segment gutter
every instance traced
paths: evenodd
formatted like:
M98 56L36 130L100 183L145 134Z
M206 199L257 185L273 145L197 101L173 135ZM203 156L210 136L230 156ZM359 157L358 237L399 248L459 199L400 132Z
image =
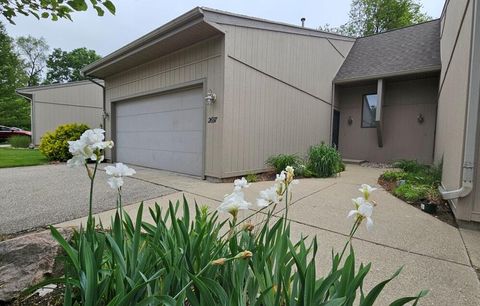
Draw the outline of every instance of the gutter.
M18 95L30 101L31 108L30 110L30 114L31 128L30 126L31 134L31 144L32 142L35 146L35 128L34 124L35 110L35 105L33 95L33 93L22 92L21 89L16 89L15 92Z
M101 87L102 89L103 98L102 99L102 127L106 132L106 119L108 116L107 112L106 111L106 89L104 85L95 80L91 78L88 78L89 81Z
M466 130L464 150L462 178L462 184L459 189L451 190L447 190L441 185L438 189L443 199L448 200L453 200L465 197L469 195L473 189L475 170L476 153L478 126L478 121L480 105L480 67L478 64L480 61L480 6L478 1L473 1L474 11L474 20L472 26L472 49L470 57L470 75L469 84Z

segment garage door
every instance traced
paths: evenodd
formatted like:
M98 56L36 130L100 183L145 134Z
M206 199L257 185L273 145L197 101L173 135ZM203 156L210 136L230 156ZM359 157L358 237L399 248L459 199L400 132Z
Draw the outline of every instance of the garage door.
M161 95L138 98L124 102L117 102L116 107L116 160L120 162L160 169L199 176L203 176L203 143L204 127L203 92L201 88L187 90Z

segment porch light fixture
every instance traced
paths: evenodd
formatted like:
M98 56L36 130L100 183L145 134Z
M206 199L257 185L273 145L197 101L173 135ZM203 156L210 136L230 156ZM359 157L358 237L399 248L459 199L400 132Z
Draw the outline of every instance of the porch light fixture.
M349 115L348 121L348 125L352 125L353 121L352 117L350 116Z
M420 113L417 117L417 120L419 124L422 124L424 122L424 118L423 114Z
M204 98L207 105L211 105L211 104L215 103L217 98L215 93L210 89L209 89L206 96Z

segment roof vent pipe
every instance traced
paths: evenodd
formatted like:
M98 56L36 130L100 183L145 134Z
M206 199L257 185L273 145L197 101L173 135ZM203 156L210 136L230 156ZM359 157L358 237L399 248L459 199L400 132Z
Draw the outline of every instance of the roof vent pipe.
M301 20L301 26L304 27L305 25L306 18L302 17Z

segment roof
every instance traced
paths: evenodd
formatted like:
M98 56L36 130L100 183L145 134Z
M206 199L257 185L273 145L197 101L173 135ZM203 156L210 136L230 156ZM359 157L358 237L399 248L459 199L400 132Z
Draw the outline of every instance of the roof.
M122 70L128 69L146 61L154 59L211 37L217 36L226 34L219 25L225 24L280 32L315 37L349 41L355 40L349 37L294 25L278 22L202 7L197 7L191 10L147 34L89 65L83 68L82 71L86 75L102 78Z
M287 33L333 39L339 40L354 41L354 38L343 35L320 30L287 23L274 21L225 11L204 7L199 8L202 12L206 21L212 23L233 25L238 26L268 30Z
M45 85L32 86L28 87L24 87L16 89L17 94L29 94L37 91L68 87L75 86L90 85L94 85L98 86L91 81L89 80L83 80L79 81L75 81L63 83L57 83ZM96 82L103 84L103 80L93 80Z
M375 79L386 77L429 72L441 70L440 49L440 19L431 21L374 35L360 38L357 39L345 61L339 70L335 79L335 83L344 83L361 80Z

